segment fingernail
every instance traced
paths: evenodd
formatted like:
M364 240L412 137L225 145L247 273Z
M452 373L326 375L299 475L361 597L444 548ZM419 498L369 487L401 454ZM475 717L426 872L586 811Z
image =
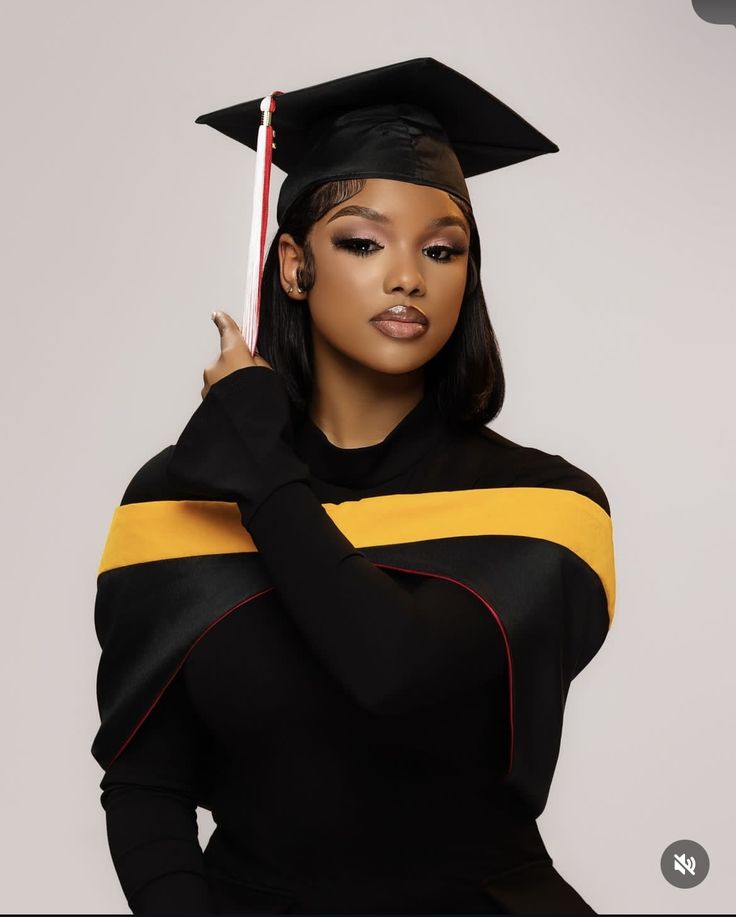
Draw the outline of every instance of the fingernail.
M212 314L212 319L217 325L217 319L219 314L217 311L213 311Z

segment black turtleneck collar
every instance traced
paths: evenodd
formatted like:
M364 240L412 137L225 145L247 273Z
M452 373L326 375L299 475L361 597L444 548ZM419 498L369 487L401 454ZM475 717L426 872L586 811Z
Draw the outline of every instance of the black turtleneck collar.
M374 487L395 478L412 467L438 442L444 431L444 424L430 393L426 392L420 401L380 443L356 448L342 448L332 444L306 411L293 413L293 447L298 456L308 465L313 476L319 480L344 487L367 488Z

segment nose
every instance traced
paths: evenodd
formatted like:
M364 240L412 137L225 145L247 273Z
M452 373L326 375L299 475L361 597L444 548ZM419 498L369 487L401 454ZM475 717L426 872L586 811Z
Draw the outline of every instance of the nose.
M388 294L398 294L406 296L420 296L425 294L426 290L424 276L415 258L410 253L403 253L395 256L385 276L384 283L384 291Z

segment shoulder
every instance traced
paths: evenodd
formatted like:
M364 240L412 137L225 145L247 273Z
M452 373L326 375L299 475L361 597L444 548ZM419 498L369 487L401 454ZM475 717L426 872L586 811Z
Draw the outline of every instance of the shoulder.
M175 445L169 445L145 462L135 473L127 485L119 505L174 499L178 499L179 495L175 490L168 478L167 469L170 457L174 450Z
M569 490L576 492L590 499L598 505L610 516L611 512L607 496L602 486L592 475L558 454L552 454L537 448L517 443L484 426L474 434L479 438L478 447L483 457L480 474L476 482L475 487L544 487Z

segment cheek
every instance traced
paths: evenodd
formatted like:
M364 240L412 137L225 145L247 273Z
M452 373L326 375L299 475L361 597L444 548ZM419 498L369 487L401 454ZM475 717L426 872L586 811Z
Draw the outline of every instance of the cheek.
M467 281L468 273L468 262L466 260L447 266L446 293L454 302L461 302L463 298Z
M383 276L377 259L361 258L341 253L325 258L320 262L320 268L315 273L315 284L312 291L324 303L325 307L352 304L356 307L369 306L381 292Z
M369 259L335 255L321 259L315 274L315 282L310 292L309 306L313 321L320 330L345 328L355 330L356 322L367 322L381 307L382 276L379 265L368 263Z
M462 266L457 267L453 265L437 269L433 281L432 298L436 301L443 303L444 308L435 311L435 320L445 328L453 329L456 324L461 308L465 290L467 273L466 268Z

